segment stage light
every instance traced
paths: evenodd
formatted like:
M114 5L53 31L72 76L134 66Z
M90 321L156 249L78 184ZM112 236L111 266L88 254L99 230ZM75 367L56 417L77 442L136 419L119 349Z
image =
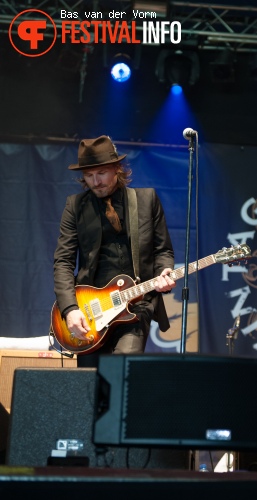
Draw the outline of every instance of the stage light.
M111 74L114 80L119 82L123 82L129 79L131 75L131 71L129 66L127 64L120 62L122 63L117 63L113 66L111 70Z
M129 56L125 54L118 54L114 56L112 64L111 71L112 78L116 81L120 83L122 83L126 81L130 78L132 73L132 69L131 60Z
M177 84L173 84L171 87L171 91L173 95L180 95L183 91L183 90L182 86L181 86Z
M196 52L179 50L173 51L166 49L161 50L157 59L155 73L159 81L166 83L169 88L173 88L175 86L180 86L182 89L193 85L199 80L199 60Z
M235 79L235 66L234 53L230 49L226 50L226 49L220 52L214 61L210 62L210 68L211 78L214 83L234 83Z

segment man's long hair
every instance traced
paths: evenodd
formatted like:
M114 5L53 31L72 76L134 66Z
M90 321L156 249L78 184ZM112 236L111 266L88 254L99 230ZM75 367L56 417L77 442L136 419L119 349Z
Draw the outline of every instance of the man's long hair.
M132 171L128 165L129 164L124 164L120 162L119 162L115 164L118 168L117 173L117 185L119 188L123 188L129 184L132 180L131 175L132 175ZM89 189L87 184L84 178L83 177L78 179L78 181L82 186L85 189Z

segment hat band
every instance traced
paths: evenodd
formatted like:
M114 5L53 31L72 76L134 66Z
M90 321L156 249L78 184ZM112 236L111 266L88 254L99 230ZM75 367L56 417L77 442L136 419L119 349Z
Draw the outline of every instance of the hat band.
M98 153L97 155L85 156L82 158L78 158L79 166L87 165L92 165L104 163L118 159L118 155L114 152L105 152L103 153Z

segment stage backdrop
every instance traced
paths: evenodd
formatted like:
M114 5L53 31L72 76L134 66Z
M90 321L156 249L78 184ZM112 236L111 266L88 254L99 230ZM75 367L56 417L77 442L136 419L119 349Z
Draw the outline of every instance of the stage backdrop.
M186 305L187 340L186 351L197 351L207 353L227 354L231 348L227 338L228 333L239 316L240 326L233 344L233 353L240 355L256 356L257 300L255 264L256 232L256 192L254 172L257 152L257 148L200 143L198 169L196 160L193 165L189 248L189 263L214 254L223 248L245 243L250 246L253 257L248 262L242 261L231 267L226 264L207 265L204 269L189 275L189 299ZM0 337L28 338L48 335L51 310L55 298L53 290L53 256L58 236L60 219L67 195L81 191L77 174L68 170L68 165L77 159L78 143L45 145L23 144L0 144L0 222L1 238L0 261L1 283L1 307ZM129 163L133 170L132 187L155 187L165 210L168 227L175 251L176 268L185 266L186 232L189 196L189 159L188 144L184 147L161 146L117 143L119 153L127 153ZM158 330L157 325L153 322L147 346L147 352L179 352L181 348L182 292L184 282L183 273L173 292L164 296L170 319L170 329L164 334Z

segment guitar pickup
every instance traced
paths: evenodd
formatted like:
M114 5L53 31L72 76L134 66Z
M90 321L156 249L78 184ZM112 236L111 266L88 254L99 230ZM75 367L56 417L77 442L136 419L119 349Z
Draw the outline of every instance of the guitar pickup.
M98 300L97 298L90 301L90 304L94 318L97 318L103 315L103 314L100 303L99 298Z
M122 304L122 303L119 291L117 290L115 291L110 293L110 295L113 305L114 308L119 308Z

